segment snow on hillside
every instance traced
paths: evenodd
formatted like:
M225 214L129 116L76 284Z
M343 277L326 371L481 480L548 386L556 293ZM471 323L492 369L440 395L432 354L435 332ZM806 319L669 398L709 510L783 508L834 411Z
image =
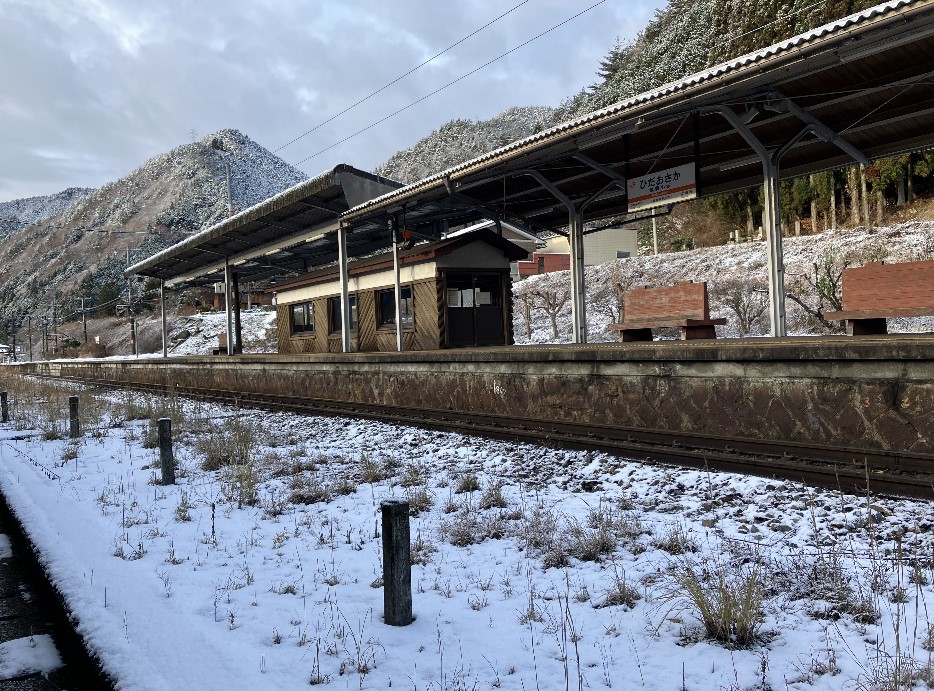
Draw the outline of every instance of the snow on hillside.
M170 344L169 355L188 355L211 354L212 349L218 348L218 335L227 332L226 312L205 312L176 318L169 329ZM241 310L241 331L245 353L276 352L276 311L254 308L250 310L245 309Z
M619 321L618 291L639 285L662 286L688 280L708 282L711 316L728 318L726 327L717 327L719 336L764 335L769 333L766 253L764 241L671 253L633 257L587 268L585 273L589 339L594 342L617 340L616 334L605 329L608 325ZM860 265L870 260L896 262L934 258L934 222L924 221L879 228L839 229L812 236L783 238L787 294L798 296L809 307L816 308L815 263L823 276L825 267L831 276L838 276L844 265ZM514 285L514 328L517 343L569 342L571 327L570 303L565 304L557 316L560 337L554 338L548 313L540 296L560 296L569 290L569 271L530 277ZM826 333L828 328L812 317L791 298L786 298L786 310L789 336ZM890 320L890 330L909 332L934 331L934 317ZM522 305L524 295L532 304L532 335L529 339ZM750 327L740 335L737 309L745 310Z
M553 123L556 110L548 107L513 107L487 120L481 121L459 119L448 122L409 148L398 152L375 170L377 174L406 183L411 183L550 127Z
M305 175L236 129L224 129L189 144L185 144L150 159L126 176L108 184L72 208L63 218L63 223L75 223L89 227L104 225L136 224L150 230L163 227L179 230L196 230L217 222L227 216L227 190L225 161L230 165L232 202L235 211L252 206L306 179Z
M96 191L89 188L69 188L58 193L51 195L18 199L0 203L0 238L16 232L28 225L64 212L79 200Z

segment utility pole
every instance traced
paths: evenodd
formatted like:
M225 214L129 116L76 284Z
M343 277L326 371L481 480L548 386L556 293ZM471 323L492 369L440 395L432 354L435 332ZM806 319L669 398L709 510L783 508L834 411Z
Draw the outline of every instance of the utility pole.
M42 349L44 358L47 358L48 352L48 326L45 316L42 320L43 336L43 344Z
M32 334L31 323L32 317L27 315L28 334L29 352L29 362L33 361L33 351Z
M57 347L58 343L57 334L57 296L53 296L52 307L52 334L53 341L52 350L52 354L56 355L58 351Z
M128 293L127 308L129 312L131 324L131 342L132 352L137 358L139 354L136 330L135 314L133 307L132 280L132 276L127 276L127 289ZM131 251L137 251L143 248L138 247L133 249L128 246L126 250L126 265L128 269L130 265L130 255Z
M80 297L81 305L80 309L82 314L84 341L85 346L88 342L87 323L86 315L87 311L85 305L85 301L92 299L90 298Z

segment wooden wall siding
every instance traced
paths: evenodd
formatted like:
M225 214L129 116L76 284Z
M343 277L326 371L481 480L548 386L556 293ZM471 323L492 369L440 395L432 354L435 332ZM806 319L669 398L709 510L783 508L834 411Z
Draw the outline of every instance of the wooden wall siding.
M370 290L356 293L357 299L357 313L358 319L357 342L358 347L361 352L378 351L376 336L377 321L375 292Z
M438 335L438 348L443 348L447 347L447 311L446 304L447 300L446 293L446 281L444 275L439 275L435 284L435 290L436 312L435 320L437 325Z
M285 305L277 305L276 309L277 319L277 348L279 353L289 353L293 352L290 341L291 341L289 312L289 306Z
M396 352L397 348L396 338L396 334L394 330L381 330L376 333L377 348L379 352ZM406 351L419 350L419 338L415 331L403 331L403 349Z
M415 324L417 339L413 349L424 350L433 350L441 347L439 337L437 309L437 292L435 280L417 282L413 286L413 291L415 314Z
M444 292L441 280L430 279L411 284L415 303L415 331L406 331L402 338L405 351L418 350L431 350L444 347L442 339L442 328L444 317ZM342 353L340 336L329 334L328 297L314 299L314 336L294 338L291 334L289 305L277 305L277 336L279 353ZM357 292L358 308L358 331L351 335L351 352L390 352L396 350L395 330L378 330L376 290Z

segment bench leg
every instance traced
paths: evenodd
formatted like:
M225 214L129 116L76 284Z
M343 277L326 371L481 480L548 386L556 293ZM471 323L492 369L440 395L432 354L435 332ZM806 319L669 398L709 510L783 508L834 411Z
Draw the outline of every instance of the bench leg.
M620 340L623 342L637 342L652 341L652 332L650 328L644 329L624 329L620 331Z
M887 334L887 324L885 318L878 318L874 319L858 319L848 320L849 333L854 336L865 335L882 335Z
M681 340L710 339L716 339L716 331L714 325L703 325L701 326L696 326L682 327L682 336Z

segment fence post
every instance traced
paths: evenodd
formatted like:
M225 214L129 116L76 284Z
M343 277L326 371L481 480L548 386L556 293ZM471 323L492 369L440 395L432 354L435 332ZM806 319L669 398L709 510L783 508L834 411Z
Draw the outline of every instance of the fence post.
M162 479L162 485L171 485L175 484L175 479L174 456L172 444L171 418L160 418L158 421L158 431L160 455Z
M8 397L8 392L2 391L0 394L0 420L4 423L9 422Z
M405 626L413 622L412 607L410 548L409 505L406 500L395 499L381 501L382 527L384 607L384 620L387 625Z
M78 396L69 396L69 403L70 433L70 438L77 439L80 435L78 404Z

